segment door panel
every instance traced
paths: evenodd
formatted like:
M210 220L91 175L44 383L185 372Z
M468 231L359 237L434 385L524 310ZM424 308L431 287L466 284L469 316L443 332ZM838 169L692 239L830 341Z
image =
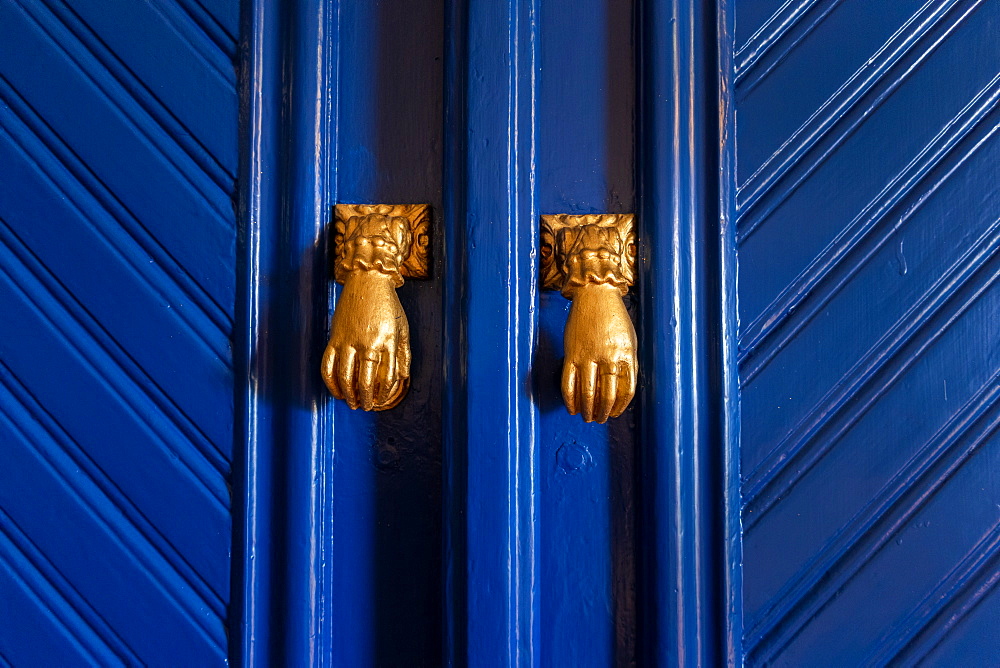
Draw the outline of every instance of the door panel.
M411 386L404 400L396 409L374 413L351 410L345 402L324 398L333 418L333 564L334 612L333 665L440 665L443 659L442 534L442 295L447 278L442 257L443 95L444 3L393 1L377 3L352 2L341 5L339 83L336 154L337 201L348 203L430 203L432 208L432 269L430 281L407 280L398 291L411 331Z
M539 410L539 537L540 665L606 666L634 664L636 657L636 574L635 547L637 492L635 481L634 407L606 425L588 424L566 411L560 389L564 330L570 302L557 291L542 291L539 296L539 330L533 362L535 393ZM591 0L577 3L540 3L539 23L540 72L538 82L538 200L541 213L635 213L635 76L634 3L630 0ZM626 300L635 317L635 291Z
M995 633L966 638L959 630L965 616L994 599L999 489L994 483L999 363L993 342L997 335L1000 203L994 180L1000 160L1000 97L999 6L986 2L858 2L785 4L770 18L736 12L735 97L739 279L742 490L743 494L745 640L748 664L806 665L822 661L863 664L920 660L941 643L942 651L979 663L996 654Z
M3 620L34 620L35 626L5 626L0 636L0 655L13 665L115 663L222 663L228 652L226 628L231 547L229 477L233 448L233 379L231 345L235 296L235 216L231 202L235 190L237 111L234 60L238 5L234 2L207 9L196 3L138 3L113 13L96 3L22 3L0 2L0 157L4 181L0 193L0 309L5 315L0 331L0 446L5 463L0 490L0 561L3 565Z

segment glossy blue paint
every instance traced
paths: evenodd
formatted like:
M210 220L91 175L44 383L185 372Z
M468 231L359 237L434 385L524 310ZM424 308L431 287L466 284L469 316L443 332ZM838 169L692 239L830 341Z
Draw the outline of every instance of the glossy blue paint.
M539 621L537 571L538 495L537 412L531 378L537 295L536 123L538 48L537 0L448 2L446 68L445 263L445 371L446 551L447 659L456 665L534 665L538 660Z
M0 3L0 397L0 665L139 663L274 665L550 665L985 664L995 656L998 566L998 333L1000 102L999 6L986 0L878 1L499 0L247 2L216 0L151 0L108 13L102 3ZM334 202L431 202L435 213L434 279L400 289L414 335L413 389L400 409L376 416L350 411L330 399L316 372L337 290L328 279L326 226ZM537 289L538 214L637 211L640 252L637 287L628 302L640 334L642 374L636 405L606 428L564 414L556 384L568 301ZM241 186L235 217L231 206L237 167ZM237 530L230 545L230 482Z
M546 291L540 294L537 342L532 366L539 414L539 586L540 614L539 661L541 665L603 666L636 663L636 511L634 407L607 425L587 424L566 412L559 385L562 367L563 335L569 303L560 293ZM541 2L539 16L540 73L537 110L538 134L537 178L540 213L633 213L635 209L635 139L636 55L634 3L630 0L590 0L572 3ZM636 301L634 290L627 301L634 318Z
M245 491L241 630L238 660L249 665L384 665L440 663L442 654L441 367L441 260L433 271L436 281L410 281L398 292L410 320L413 350L412 387L403 405L391 412L370 414L335 404L317 374L336 292L327 272L327 226L335 202L430 202L435 212L441 211L442 5L316 2L278 6L253 2L245 18L244 108L248 118L246 180L243 217L247 224L243 356L247 383L243 396L248 448L243 466ZM441 225L438 216L434 242L440 259Z
M610 427L588 426L564 413L554 384L567 305L560 296L538 295L534 249L538 212L620 210L633 207L633 91L631 79L635 61L630 5L596 2L590 7L475 2L451 7L448 26L446 214L449 283L446 292L448 355L445 397L448 649L452 663L594 665L641 660L656 664L736 661L739 656L739 531L734 358L733 227L718 228L719 196L731 197L729 164L713 151L722 131L713 113L724 80L699 76L716 66L716 21L730 18L710 5L642 6L645 74L642 128L652 146L639 180L647 192L675 193L645 209L641 305L654 315L645 319L646 362L656 377L693 362L667 384L648 388L643 399L647 470L642 496L633 488L631 417ZM671 335L679 317L693 347L662 348L658 343ZM642 591L646 626L635 623L634 591ZM632 532L636 505L643 507L642 543ZM635 577L633 554L644 560L645 572ZM679 16L691 25L680 35L672 27ZM706 279L722 271L725 289ZM691 220L674 213L677 206L692 214ZM665 49L659 39L688 49ZM675 419L688 431L675 436ZM665 244L651 263L657 240ZM677 128L691 129L680 141ZM523 360L534 349L530 368Z
M337 17L333 3L289 3L249 2L244 8L241 49L243 140L240 214L243 257L238 349L240 429L238 439L246 445L238 464L237 493L244 503L237 508L240 533L234 554L240 567L234 590L237 603L232 653L240 665L329 665L336 615L329 567L334 527L331 515L333 442L332 407L317 371L328 320L325 238L331 200L336 195L334 173Z
M332 516L334 523L332 569L335 620L332 665L441 665L443 647L442 546L442 297L447 275L442 268L443 89L444 7L442 2L397 2L345 2L340 4L340 89L337 125L337 200L343 202L431 203L433 219L432 278L427 281L407 280L398 293L409 320L413 358L410 390L399 408L371 415L336 402Z
M720 75L719 33L727 35L728 5L680 1L642 5L639 156L640 252L640 334L646 342L642 356L640 468L642 491L642 522L640 532L640 655L648 665L722 665L740 661L739 527L736 454L738 413L734 380L729 367L733 347L732 262L734 231L723 211L731 192L725 77Z
M229 593L230 499L228 487L233 438L233 372L230 344L233 328L236 224L232 208L237 158L237 101L235 81L236 2L204 4L164 0L123 6L113 16L98 2L45 3L12 1L0 3L0 305L0 458L0 662L10 665L221 664L226 661Z
M1000 8L991 2L855 2L737 3L733 66L738 194L731 210L739 231L739 369L742 397L742 449L745 538L745 641L748 665L812 663L883 664L987 665L997 657L997 506L1000 490L996 482L998 365L993 344L998 332L997 254L1000 205L997 188L1000 54L996 47Z

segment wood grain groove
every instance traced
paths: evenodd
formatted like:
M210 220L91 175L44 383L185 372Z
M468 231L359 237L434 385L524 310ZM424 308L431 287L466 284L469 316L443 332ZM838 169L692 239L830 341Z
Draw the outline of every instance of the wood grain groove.
M808 413L744 481L744 527L748 533L833 446L902 375L999 277L994 273L979 283L972 282L978 275L994 265L1000 246L1000 220L996 220L984 234L851 368ZM840 419L841 427L818 444L819 436L833 424ZM963 301L959 299L968 287L973 292ZM955 301L959 302L950 313L945 309ZM944 318L946 322L933 328L935 321ZM863 391L869 395L865 400L859 398Z
M733 71L737 81L740 74L751 68L764 51L790 32L808 11L812 9L820 0L785 0L781 6L759 26L743 45L735 49L733 60Z
M213 151L204 144L164 102L150 86L134 73L130 67L73 8L64 5L64 11L60 12L57 5L51 5L47 9L66 31L74 35L85 51L130 97L132 102L164 133L177 143L192 161L198 164L204 174L224 193L231 194L235 180L235 164L227 167Z
M224 88L234 99L236 95L236 73L234 64L236 40L219 42L194 17L187 9L169 0L145 0L145 4L155 13L168 32L175 34L191 47L191 51L205 68ZM62 0L62 4L90 31L90 26L80 18L76 9L66 0ZM78 37L71 27L66 25L69 33ZM50 3L46 3L46 8L56 14ZM12 0L20 3L26 0ZM100 39L96 31L91 31Z
M3 412L16 423L16 412L34 421L32 427L42 431L48 439L31 439L24 431L25 422L17 429L39 459L46 462L52 473L66 489L72 489L77 497L95 513L101 515L107 526L115 526L123 544L133 545L139 542L146 546L137 551L147 556L148 570L164 571L180 584L180 588L193 591L199 605L212 611L221 620L226 614L225 601L221 592L215 590L116 483L87 454L85 450L38 401L4 363L0 361L0 375L5 381L4 392L0 392L0 397L10 397L5 403L9 408ZM86 483L70 484L70 480L79 480L82 475Z
M765 632L749 655L755 662L766 661L781 653L784 649L816 615L835 599L837 595L893 537L959 469L964 462L995 433L1000 424L1000 411L995 396L993 402L985 412L985 417L976 422L977 429L968 439L968 444L950 460L944 460L943 471L932 471L931 478L924 487L912 490L918 497L894 518L888 526L880 528L879 533L872 535L870 541L861 544L828 574L821 576L811 592L782 612L776 625Z
M102 528L107 536L134 564L159 591L163 596L185 619L192 628L211 646L225 656L224 638L220 643L219 628L213 628L212 623L222 628L224 619L213 608L210 601L203 598L189 587L187 582L165 562L157 558L157 552L134 540L135 536L129 535L134 527L128 523L122 524L113 520L115 512L105 506L116 507L107 499L83 492L73 476L61 471L35 444L34 440L24 430L27 423L17 421L3 411L24 444L30 448L54 477L77 498L77 505L86 511L96 525ZM210 611L214 622L206 620L206 611Z
M144 406L136 404L136 396L120 387L115 387L110 383L111 375L118 368L113 365L105 366L94 359L94 355L84 351L86 338L71 337L51 316L39 307L31 292L11 275L11 264L5 264L0 269L0 276L4 276L23 298L24 302L61 338L67 343L68 348L77 352L87 368L97 378L109 379L108 386L129 410L131 417L151 434L170 458L176 458L191 478L206 493L206 499L211 501L219 512L228 512L229 496L222 473L200 452L192 448L177 448L178 443L188 444L184 438L170 438L150 419L157 411L146 411ZM74 321L65 313L63 319L72 329Z
M176 314L195 340L228 366L231 362L227 341L232 332L232 320L212 296L199 289L197 281L168 251L154 241L154 235L114 197L113 193L86 175L73 170L82 167L75 158L53 152L54 148L26 126L18 127L21 120L12 113L6 117L14 122L7 122L0 129L0 136L8 137L12 146L44 176L45 181L77 213L138 280L166 303L191 304L194 309L178 309ZM132 242L158 262L141 264L135 261L128 247ZM104 223L104 219L114 221L129 238L125 241ZM0 101L10 102L3 94L4 80L0 76ZM33 150L25 140L33 141L45 151ZM177 268L176 272L167 271L163 268Z
M953 163L945 176L915 198L916 202L890 227L885 227L892 213L914 194L915 188L935 170L948 165L947 160L966 138L972 136L1000 105L1000 75L998 75L941 130L844 228L742 333L738 362L741 373L741 387L747 387L760 372L850 280L878 250L888 242L905 220L991 137L999 127L994 125ZM864 245L875 231L884 228L883 235L868 245ZM844 262L861 251L866 251L850 265L845 267ZM832 276L839 271L844 275L839 281L831 282Z
M47 296L51 303L58 305L74 328L81 330L111 364L132 382L132 388L125 390L129 396L144 396L152 406L152 413L164 414L181 433L185 441L193 445L221 478L229 474L229 462L225 445L213 442L201 428L127 351L121 343L86 308L15 233L7 221L0 217L0 253L6 249L45 292L32 290L22 286L25 292L38 298ZM65 337L67 341L84 340L75 333Z
M232 183L216 182L176 139L162 123L160 119L150 115L118 80L100 62L73 33L62 28L54 18L40 19L17 0L12 0L12 4L48 39L54 51L63 54L80 75L80 79L85 82L126 120L143 140L159 155L181 181L187 184L202 200L206 210L215 214L211 217L222 225L230 228ZM104 71L105 76L98 76L94 70ZM101 66L88 70L88 64ZM203 174L205 178L197 178L195 174Z
M96 653L104 653L116 660L137 665L142 661L129 645L58 570L4 510L0 506L0 534L15 552L0 550L0 561L5 553L20 558L31 570L17 569L10 560L6 560L11 570L18 570L21 581L43 602L48 599L46 606L60 621L63 616L54 610L68 608L65 612L75 616L91 635L78 637L74 636L74 640L82 645L95 638L101 645L91 650ZM72 633L67 623L64 627L66 632ZM93 665L103 663L98 656L98 662ZM48 589L48 595L41 594Z
M801 0L786 13L782 12L792 3L786 2L744 46L737 54L739 61L735 75L735 83L739 88L741 96L750 92L765 79L775 69L841 4L842 0ZM800 26L816 6L821 8L819 15L806 25ZM786 40L791 40L787 47L769 57L777 44ZM778 22L775 30L765 33L761 32L774 21ZM757 72L763 66L763 71L748 80L749 76ZM740 56L744 49L751 50L744 57Z
M237 37L199 2L193 1L147 0L178 33L182 33L189 42L196 45L202 53L202 57L206 62L219 60L231 66L236 60ZM231 67L220 67L214 61L211 65L216 68L223 77L230 81L235 94L235 70ZM221 54L223 58L217 58Z
M82 629L78 632L73 630L65 618L70 617L80 625L86 626L86 622L80 619L78 614L63 600L53 593L51 585L43 580L39 582L38 576L31 577L30 565L22 565L20 569L14 566L20 556L21 561L28 561L8 537L0 522L0 546L7 548L0 552L0 572L6 571L11 580L19 584L21 589L31 598L37 607L47 612L47 617L52 623L49 632L58 633L79 653L78 659L82 665L101 666L101 657L83 639L91 635L98 635L89 629ZM108 647L107 653L118 658Z
M841 528L818 551L771 599L760 613L747 619L747 638L750 645L757 646L765 639L796 623L797 618L809 618L818 611L815 601L832 599L837 591L856 575L871 556L891 538L892 531L877 529L888 523L897 528L904 525L931 498L923 493L915 503L902 507L912 490L939 488L948 478L982 443L993 431L1000 417L1000 372L997 372L929 438L881 489ZM933 471L942 465L947 475L925 481ZM968 433L977 425L987 424L986 431L968 438Z
M0 360L0 376L4 381L0 397L8 397L6 414L40 460L45 462L53 474L66 489L72 489L78 498L96 514L100 514L108 526L116 526L124 544L133 545L140 542L148 547L138 550L144 554L153 554L152 562L158 556L162 563L150 563L150 570L168 571L185 587L197 593L199 604L209 609L220 619L225 615L225 602L221 592L216 591L146 516L143 512L57 420L41 403L4 362ZM44 438L32 439L24 430L29 426L44 433ZM29 422L17 422L15 412L22 414ZM85 480L85 484L76 484L69 482L79 480L81 475Z
M957 601L952 601L959 603L953 611L947 608L937 616L942 620L937 626L926 625L893 660L908 660L914 665L918 665L947 638L948 634L992 592L1000 581L1000 567L995 558L991 572L985 565L979 569L980 573L976 574L973 581L982 583L972 591L967 587L965 596L956 596Z
M4 77L0 74L0 101L7 103L7 111L21 125L8 124L3 128L15 139L19 136L40 145L53 164L67 173L72 184L81 187L89 198L98 202L93 219L109 218L127 232L132 242L155 260L157 266L171 269L163 272L163 280L173 282L177 291L185 298L191 300L227 339L232 329L232 317L226 307L201 285L191 270L184 266L143 221L129 209L101 179L41 118L38 114L10 84ZM42 167L45 160L42 152L33 152L22 142L17 142L26 155L34 155L32 161L54 181L58 181L53 172Z
M916 642L923 634L932 635L933 625L950 607L957 605L964 616L996 585L1000 577L1000 522L997 522L967 553L943 579L933 588L910 614L898 622L880 638L880 645L865 661L865 665L912 665L911 660L903 661L908 655L917 650ZM951 626L958 620L945 620L946 625Z
M829 98L737 189L738 245L748 239L779 205L783 202L829 158L937 49L986 0L977 0L947 24L943 22L960 4L960 0L951 0L941 3L931 0L905 24L860 68ZM814 161L802 166L805 157L819 151ZM776 187L793 176L797 177L779 192ZM766 198L769 203L765 209L750 216ZM904 65L905 69L890 80L888 76ZM915 49L927 41L931 42L914 55ZM832 136L833 130L843 128L839 134ZM863 100L870 101L860 109Z
M0 664L138 665L169 662L221 665L227 663L230 626L232 522L229 480L233 449L233 350L238 231L234 203L240 142L235 30L241 4L227 0L150 0L112 4L98 0L14 0L0 5L0 182L0 302L8 330L0 342L0 437L6 455L0 502L0 580L12 599L0 603Z

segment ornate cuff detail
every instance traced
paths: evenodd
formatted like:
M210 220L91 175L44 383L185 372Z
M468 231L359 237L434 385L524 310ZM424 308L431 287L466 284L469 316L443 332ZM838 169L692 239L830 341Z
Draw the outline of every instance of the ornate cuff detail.
M624 296L634 281L634 268L636 249L633 227L634 214L613 215L609 214L575 215L560 214L542 216L541 243L541 264L543 288L560 290L565 297L570 298L576 288L585 285L613 284Z
M351 273L359 271L376 271L391 277L396 288L401 287L405 278L429 279L429 244L430 205L359 205L339 204L335 206L334 245L334 274L336 281L342 284Z

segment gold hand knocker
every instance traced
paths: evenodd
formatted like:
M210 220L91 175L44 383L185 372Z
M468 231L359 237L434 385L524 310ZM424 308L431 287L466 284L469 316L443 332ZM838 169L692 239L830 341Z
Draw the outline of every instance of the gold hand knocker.
M634 214L562 215L542 215L541 232L541 266L543 288L558 290L572 302L564 336L565 355L561 387L565 404L571 415L582 413L585 421L603 423L610 417L617 417L626 409L634 396L637 376L636 333L625 307L623 297L633 283L636 248L633 226Z
M410 351L408 322L396 293L405 278L429 279L429 251L430 205L354 205L338 204L335 208L334 241L334 278L344 286L334 310L329 341L322 359L321 372L326 385L335 397L346 401L353 410L379 411L393 408L403 399L409 387Z

